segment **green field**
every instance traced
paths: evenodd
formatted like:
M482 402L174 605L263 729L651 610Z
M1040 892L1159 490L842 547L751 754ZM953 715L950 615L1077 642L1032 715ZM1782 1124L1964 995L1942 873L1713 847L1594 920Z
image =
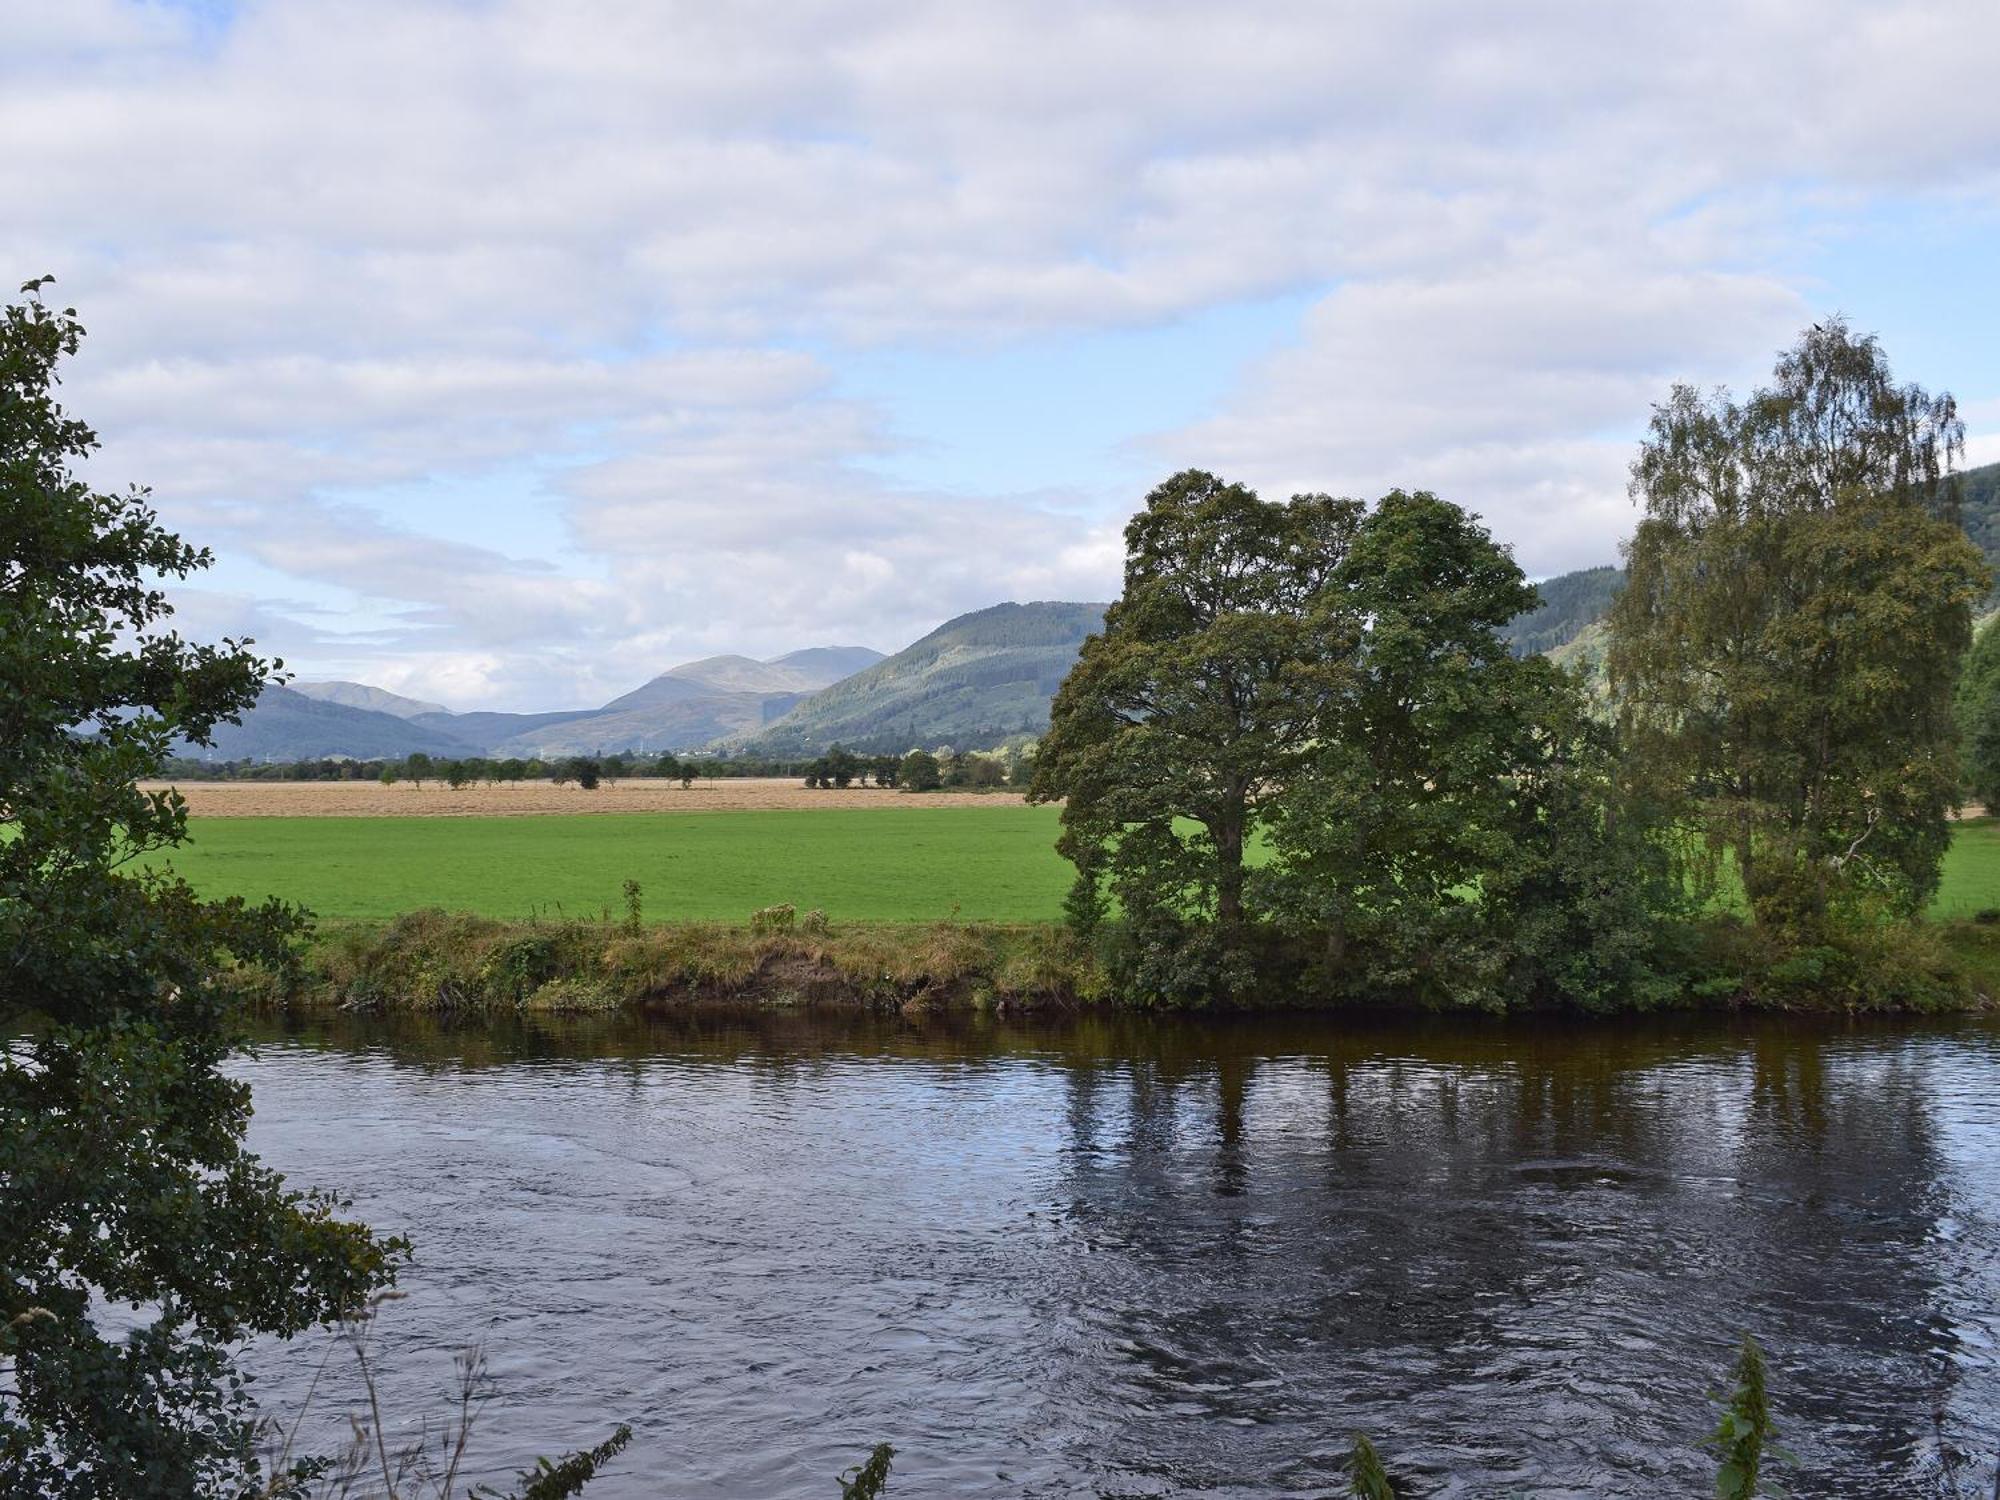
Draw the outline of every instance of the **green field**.
M285 896L330 919L382 919L431 905L509 919L540 915L584 916L622 908L622 881L639 880L647 919L742 920L759 907L785 902L844 920L925 921L949 917L1002 922L1057 919L1071 872L1052 850L1058 823L1054 808L1010 806L983 808L790 811L468 818L245 818L192 820L192 841L173 861L206 895ZM2000 906L2000 821L1981 819L1962 824L1948 858L1935 916L1961 916Z
M380 919L431 906L504 918L593 915L606 908L622 911L622 882L639 881L647 920L744 920L758 907L787 902L846 920L929 921L960 914L968 920L1027 921L1057 917L1071 872L1052 850L1058 824L1053 808L1007 805L984 808L781 811L464 818L328 817L190 819L191 840L172 861L204 895L284 896L329 919Z

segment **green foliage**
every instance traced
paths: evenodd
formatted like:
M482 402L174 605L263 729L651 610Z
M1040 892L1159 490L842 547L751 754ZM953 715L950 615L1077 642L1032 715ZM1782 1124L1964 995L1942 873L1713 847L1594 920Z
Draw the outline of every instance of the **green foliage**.
M1775 1433L1767 1396L1765 1358L1756 1340L1746 1334L1741 1344L1734 1379L1734 1387L1709 1443L1721 1455L1713 1492L1717 1500L1753 1500L1758 1494L1771 1492L1761 1481L1766 1449Z
M1357 1500L1397 1500L1396 1493L1379 1453L1365 1435L1356 1433L1348 1464L1349 1492Z
M1628 550L1629 583L1612 611L1608 669L1629 749L1652 792L1702 834L1705 857L1695 870L1712 886L1727 850L1758 920L1807 929L1843 919L1854 902L1910 914L1935 894L1957 782L1951 697L1959 660L1969 639L1971 605L1990 585L1980 554L1958 527L1949 469L1963 442L1952 399L1893 383L1879 347L1835 322L1814 327L1778 362L1773 384L1742 404L1682 387L1656 412L1632 482L1647 511Z
M1958 477L1958 502L1961 524L1996 574L2000 574L2000 463L1991 463L1963 471ZM2000 587L1988 593L1983 605L1985 609L2000 607Z
M1266 805L1302 762L1318 728L1315 709L1323 689L1310 664L1343 661L1352 650L1353 618L1324 605L1332 578L1362 520L1359 504L1316 495L1278 506L1201 471L1187 471L1158 486L1128 526L1124 589L1057 694L1030 790L1031 801L1064 801L1059 850L1091 888L1072 898L1073 909L1088 909L1101 882L1118 901L1142 942L1212 923L1224 951L1241 944L1252 915L1245 907L1246 851L1266 816ZM1211 971L1218 982L1233 985L1238 968L1225 962Z
M97 441L54 400L59 367L83 337L73 313L44 307L32 282L25 301L0 312L0 806L11 832L0 848L0 1027L27 1032L0 1060L0 1453L10 1492L42 1497L235 1493L255 1486L254 1410L231 1356L253 1334L291 1335L342 1315L390 1280L399 1242L377 1242L323 1197L292 1192L243 1148L249 1093L221 1070L239 1042L220 969L238 960L285 969L301 916L275 903L204 902L169 872L130 872L133 859L178 845L185 833L179 797L136 788L178 738L199 742L254 701L270 665L236 642L197 647L172 634L158 578L184 578L210 561L160 526L142 491L95 493L74 471ZM104 1303L131 1307L129 1334L99 1328Z
M885 1490L895 1450L887 1443L876 1445L865 1463L838 1476L842 1500L876 1500Z
M1464 511L1426 494L1391 493L1376 508L1310 495L1280 506L1194 471L1157 488L1129 529L1125 588L1057 698L1049 734L1040 744L1031 800L1065 799L1060 850L1078 871L1067 912L1079 932L1096 931L1114 899L1126 918L1108 940L1107 958L1120 982L1160 1003L1334 995L1496 1005L1532 995L1594 1006L1653 997L1658 918L1680 892L1646 838L1638 804L1616 798L1613 744L1586 711L1579 684L1544 661L1515 659L1497 631L1534 598L1517 566Z
M899 764L897 782L903 789L914 792L925 792L939 789L943 783L942 771L936 756L927 750L917 749L909 752Z
M1954 716L1961 743L1962 787L1970 797L1990 809L2000 809L2000 628L2000 615L1982 626L1965 658L1954 696Z
M608 1439L591 1449L571 1454L560 1460L538 1459L536 1468L519 1475L516 1489L504 1500L568 1500L579 1493L609 1462L629 1445L632 1435L630 1427L620 1424ZM502 1500L498 1493L482 1486L471 1491L476 1500Z

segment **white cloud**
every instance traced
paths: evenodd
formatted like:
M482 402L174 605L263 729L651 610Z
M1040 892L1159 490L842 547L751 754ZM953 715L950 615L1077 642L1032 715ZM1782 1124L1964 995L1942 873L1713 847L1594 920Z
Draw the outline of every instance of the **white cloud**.
M1500 539L1513 541L1523 566L1537 575L1611 559L1633 519L1624 494L1635 420L1685 371L1729 371L1779 345L1805 314L1795 294L1763 277L1640 271L1630 251L1614 259L1595 254L1486 266L1443 281L1386 280L1345 286L1312 309L1300 344L1268 359L1226 411L1163 444L1170 462L1209 465L1280 494L1319 489L1373 498L1393 487L1430 488L1479 512Z
M0 199L0 267L57 272L94 333L69 395L108 438L103 472L152 480L170 517L232 556L354 601L358 629L272 602L261 618L291 655L427 696L524 706L627 685L680 654L839 639L894 647L947 614L1007 597L1102 595L1116 583L1121 496L987 494L972 475L941 493L872 477L899 414L840 394L844 355L880 345L975 350L1033 334L1157 324L1277 293L1313 299L1297 340L1266 355L1216 409L1148 449L1285 490L1427 484L1479 508L1536 572L1600 559L1630 523L1622 483L1634 431L1670 381L1752 377L1812 309L1783 268L1803 208L1932 194L2000 205L2000 115L1987 102L2000 10L1980 0L1636 6L1138 2L945 7L914 0L803 0L748 8L632 0L258 0L212 31L166 7L109 0L0 0ZM533 464L560 549L443 509L386 516L369 496L393 486L462 490Z

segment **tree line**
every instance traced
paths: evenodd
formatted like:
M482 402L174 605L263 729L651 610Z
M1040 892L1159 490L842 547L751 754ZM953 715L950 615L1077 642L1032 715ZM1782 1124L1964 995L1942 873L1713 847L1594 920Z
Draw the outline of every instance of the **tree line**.
M1025 746L996 753L960 752L946 746L934 750L914 749L903 755L858 755L836 744L806 767L803 780L808 788L837 789L867 785L871 779L876 786L920 793L939 790L995 790L1006 787L1024 789L1032 782L1033 751Z

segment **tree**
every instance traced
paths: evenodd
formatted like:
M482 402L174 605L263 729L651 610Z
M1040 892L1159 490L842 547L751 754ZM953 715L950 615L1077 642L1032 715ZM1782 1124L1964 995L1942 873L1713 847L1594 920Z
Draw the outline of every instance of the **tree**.
M1315 733L1314 684L1301 671L1310 662L1342 662L1352 649L1356 623L1340 611L1319 606L1363 514L1358 502L1303 495L1288 505L1264 502L1246 487L1187 470L1154 489L1126 529L1124 588L1057 693L1030 789L1031 801L1064 800L1059 849L1078 869L1069 911L1080 926L1093 926L1110 890L1140 927L1212 922L1225 949L1237 946L1245 928L1245 858L1270 796L1295 772Z
M138 869L133 857L179 844L186 828L178 795L137 789L179 736L207 745L214 726L248 710L273 667L240 642L192 646L164 627L171 611L155 579L186 577L211 561L161 526L142 492L96 493L74 472L97 440L54 399L60 366L83 337L73 311L46 308L35 282L0 317L0 816L13 830L0 845L0 1024L16 1039L0 1061L0 1463L11 1492L45 1497L241 1493L259 1488L252 1407L232 1367L233 1347L252 1334L290 1335L354 1310L391 1280L399 1242L375 1240L323 1197L294 1193L244 1149L248 1089L222 1072L239 1041L221 968L234 960L283 966L301 917L278 903L204 902L173 874ZM110 1336L96 1322L101 1302L141 1307L129 1335Z
M477 763L459 759L451 759L439 764L436 771L453 791L462 789L474 779L477 773Z
M1962 766L1962 788L1967 795L1993 813L2000 814L2000 628L2000 619L1982 626L1965 660L1954 696L1954 711L1961 742Z
M862 762L851 752L836 743L820 761L822 783L843 789L848 787L862 768Z
M404 774L420 788L426 778L436 774L432 758L427 752L412 752L404 761Z
M386 788L394 786L398 780L398 773L396 767L391 763L385 763L381 768L377 778L382 786Z
M937 758L927 750L914 749L904 757L897 771L897 781L906 790L921 792L936 790L942 785L942 775Z
M1894 382L1880 346L1837 320L1815 326L1778 359L1773 382L1743 403L1679 386L1656 412L1632 472L1632 491L1646 512L1628 549L1628 583L1611 611L1607 668L1624 735L1650 788L1700 836L1698 871L1712 887L1730 857L1756 920L1788 928L1816 928L1837 904L1861 901L1899 914L1919 911L1936 889L1958 782L1951 693L1970 634L1970 609L1990 583L1980 555L1959 529L1952 469L1963 443L1953 399Z
M1589 926L1615 913L1608 905L1576 931L1574 900L1606 859L1606 799L1612 792L1609 739L1587 714L1578 682L1542 658L1515 658L1500 631L1537 598L1519 567L1471 515L1433 496L1397 490L1359 523L1315 610L1341 620L1316 632L1322 642L1346 641L1346 656L1302 660L1295 673L1311 685L1312 746L1267 794L1273 858L1258 875L1260 905L1286 933L1317 945L1328 979L1365 991L1412 990L1458 1002L1495 1002L1524 987L1584 1002L1601 998L1581 973L1553 985L1551 972L1523 973L1528 938L1554 924L1532 960L1561 960L1560 944L1595 940ZM1641 901L1619 924L1642 932L1670 885L1654 853L1620 846L1609 876Z
M1463 510L1426 493L1393 492L1374 507L1309 495L1280 506L1204 474L1182 474L1155 491L1128 530L1126 587L1058 693L1030 787L1031 800L1065 799L1060 849L1078 869L1067 910L1075 927L1094 929L1114 897L1125 914L1112 967L1127 991L1170 1001L1242 997L1274 983L1497 1006L1532 993L1589 1005L1648 980L1659 912L1678 888L1638 818L1615 816L1612 742L1588 712L1580 683L1547 661L1515 659L1498 631L1537 597L1510 556Z

